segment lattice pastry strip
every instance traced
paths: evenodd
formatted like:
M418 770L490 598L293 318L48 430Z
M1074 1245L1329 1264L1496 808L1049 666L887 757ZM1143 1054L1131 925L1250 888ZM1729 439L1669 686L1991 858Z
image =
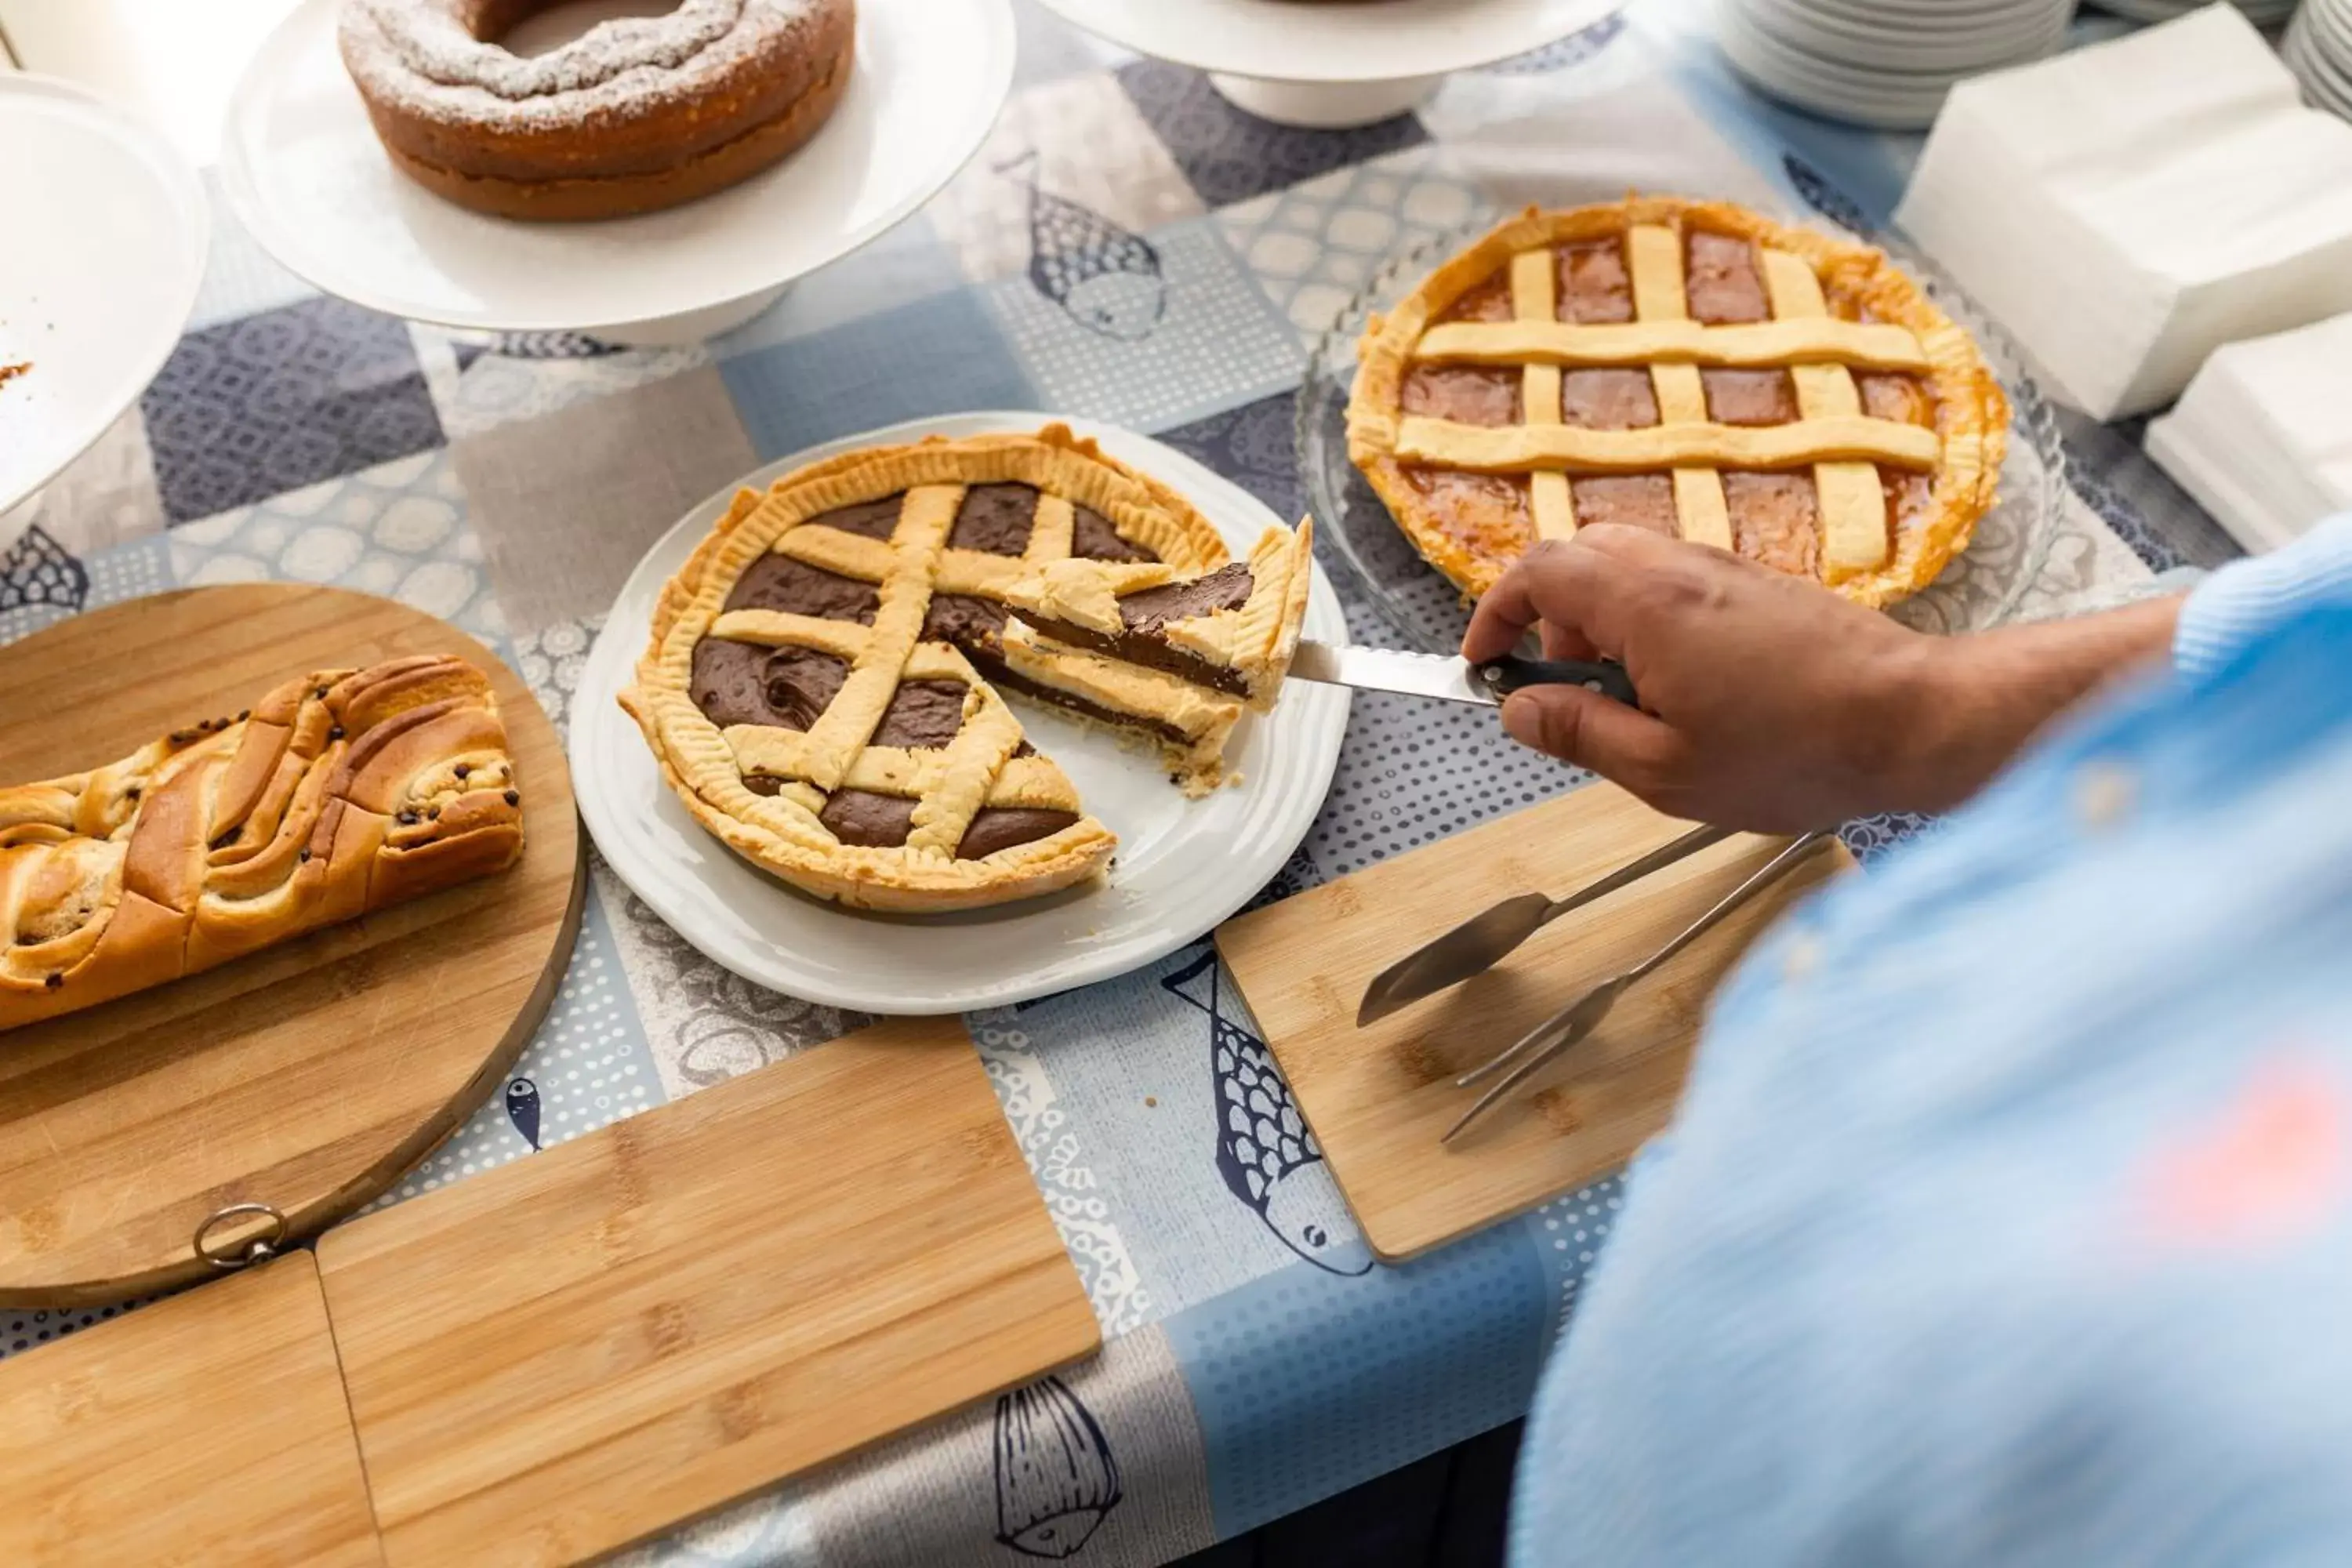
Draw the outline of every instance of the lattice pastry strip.
M1626 245L1637 320L1645 322L1688 321L1687 295L1679 235L1660 226L1638 225L1627 231ZM1728 550L1734 543L1721 476L1711 464L1678 464L1672 471L1678 521L1683 537ZM1696 364L1685 360L1656 362L1651 371L1661 426L1706 427L1709 420L1703 384Z
M1820 463L1814 469L1825 574L1832 583L1883 565L1891 548L1885 499L1876 467L1868 461ZM1764 248L1759 263L1775 319L1797 321L1828 318L1828 305L1818 278L1809 264L1789 253ZM1794 363L1789 370L1801 418L1813 420L1856 416L1864 413L1861 396L1850 368L1841 363Z
M1549 250L1533 250L1512 258L1510 285L1514 315L1521 321L1551 321L1557 310L1556 268ZM1571 536L1576 527L1571 489L1565 471L1540 468L1530 475L1531 516L1538 539L1564 539ZM1529 359L1522 371L1522 402L1525 422L1530 425L1560 425L1562 382L1559 365Z
M75 1010L186 974L317 928L509 867L521 853L520 790L487 677L460 659L419 656L360 669L320 671L271 690L252 710L173 731L117 763L85 773L0 791L0 1029Z

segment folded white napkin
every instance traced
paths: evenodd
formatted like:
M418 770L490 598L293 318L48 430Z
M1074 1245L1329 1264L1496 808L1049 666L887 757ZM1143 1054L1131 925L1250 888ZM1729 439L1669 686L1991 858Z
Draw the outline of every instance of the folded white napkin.
M2352 507L2352 313L2294 331L2226 345L2204 363L2172 411L2149 425L2146 450L2250 551L2266 550L2287 542L2326 516Z
M2215 346L2352 310L2352 125L2301 106L2294 79L2238 10L2219 4L2179 20L2036 64L1977 78L1957 86L1937 121L1895 220L2018 337L2053 393L2100 419L2153 408L2172 398Z

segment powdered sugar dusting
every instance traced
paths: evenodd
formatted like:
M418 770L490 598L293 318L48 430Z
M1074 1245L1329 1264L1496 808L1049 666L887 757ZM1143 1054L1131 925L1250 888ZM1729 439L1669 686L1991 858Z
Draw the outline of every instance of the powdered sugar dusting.
M756 51L772 47L778 35L805 27L820 7L830 8L835 0L685 0L665 16L611 17L549 53L526 58L471 36L461 19L459 0L345 0L340 39L347 66L373 97L423 117L461 120L485 118L514 122L585 122L618 110L688 97Z

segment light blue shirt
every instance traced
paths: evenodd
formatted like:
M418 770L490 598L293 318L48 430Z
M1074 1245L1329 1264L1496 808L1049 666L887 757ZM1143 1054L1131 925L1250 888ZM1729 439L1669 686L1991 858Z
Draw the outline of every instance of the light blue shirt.
M1811 1565L2352 1563L2352 515L2273 555L2224 568L2184 606L2172 667L2069 721L1962 813L1803 907L1762 942L1719 999L1675 1124L1636 1164L1622 1218L1539 1392L1522 1452L1512 1531L1516 1563Z

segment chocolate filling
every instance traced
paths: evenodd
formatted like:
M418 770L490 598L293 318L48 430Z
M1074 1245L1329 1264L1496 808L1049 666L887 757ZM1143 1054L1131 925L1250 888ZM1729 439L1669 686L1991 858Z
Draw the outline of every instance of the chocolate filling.
M958 847L957 858L976 859L1003 849L1045 838L1076 823L1079 819L1076 813L1040 808L1007 807L983 807L974 816Z
M1192 621L1197 616L1211 616L1223 609L1242 609L1257 581L1239 561L1186 583L1169 583L1119 598L1119 620L1127 624L1127 630L1153 638L1169 628L1169 621Z
M820 813L820 821L844 844L871 847L896 847L904 845L910 832L916 800L855 789L836 792ZM999 850L1046 837L1078 821L1076 814L1056 810L1017 807L982 807L971 821L956 852L959 859L976 859Z
M1046 618L1034 618L1029 622L1039 633L1072 646L1112 655L1128 663L1161 670L1192 682L1236 696L1249 696L1249 687L1236 670L1198 658L1150 634L1131 633L1123 637L1108 637L1082 626Z
M895 847L904 844L910 830L911 816L917 803L914 799L855 789L844 789L831 795L818 816L821 823L844 844L874 847Z
M878 594L875 585L802 563L789 556L770 552L755 560L744 572L723 605L725 610L764 610L871 625L878 607Z
M1001 633L1008 616L1005 607L996 601L968 595L936 594L930 598L920 635L926 640L945 641L968 650L992 650L1001 646Z
M807 520L808 523L825 526L862 537L887 542L892 537L903 505L904 494L900 492L879 500L835 510Z
M1247 565L1235 562L1197 579L1143 590L1118 600L1127 632L1119 637L1108 636L1088 627L1056 619L1024 616L1041 633L1071 645L1110 654L1129 662L1160 669L1203 686L1236 695L1248 696L1248 687L1240 673L1228 667L1208 661L1167 642L1165 633L1168 624L1240 606L1249 596L1255 581Z
M1118 562L1150 563L1160 559L1153 552L1122 538L1108 520L1082 505L1074 508L1073 554L1078 558Z
M968 687L958 680L920 679L904 681L894 694L869 742L870 745L914 749L944 748L961 730Z
M1159 720L1118 712L1089 701L1084 698L1026 679L1009 669L1002 669L990 677L996 686L1106 723L1147 731L1179 745L1191 745L1191 737L1173 725Z
M1150 636L1160 636L1170 623L1239 607L1248 600L1255 580L1247 564L1234 562L1195 579L1141 590L1118 600L1121 616L1130 633Z
M1037 489L1023 483L973 485L965 492L946 542L948 547L1008 556L1023 554L1032 532L1039 495Z
M848 674L848 662L827 653L795 647L775 648L708 637L695 647L690 689L695 705L716 725L755 724L805 731L832 701Z

